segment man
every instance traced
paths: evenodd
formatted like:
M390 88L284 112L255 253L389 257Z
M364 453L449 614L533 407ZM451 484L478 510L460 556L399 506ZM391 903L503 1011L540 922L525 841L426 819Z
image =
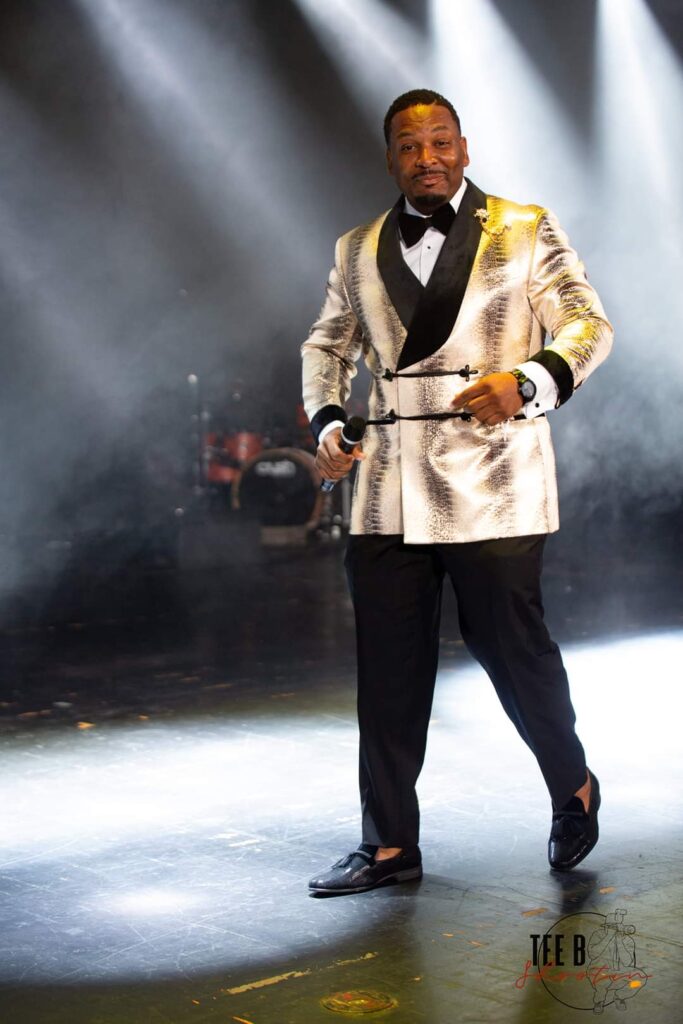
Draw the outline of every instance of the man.
M504 709L536 757L552 799L553 815L547 856L553 869L566 870L581 862L598 840L599 782L587 767L560 653L544 626L539 577L545 536L559 527L554 458L546 412L565 402L609 352L613 331L573 249L551 211L486 195L463 175L470 156L451 102L430 90L414 90L394 100L385 118L388 169L403 195L391 210L339 239L322 312L302 347L304 404L318 445L316 461L323 478L339 481L358 459L346 564L356 619L358 665L359 771L363 832L360 846L308 883L314 894L349 893L422 876L416 784L423 762L437 666L442 582L447 573L455 589L462 639L491 678ZM348 456L340 447L340 429L346 419L344 408L361 351L373 378L369 398L370 421L363 443Z

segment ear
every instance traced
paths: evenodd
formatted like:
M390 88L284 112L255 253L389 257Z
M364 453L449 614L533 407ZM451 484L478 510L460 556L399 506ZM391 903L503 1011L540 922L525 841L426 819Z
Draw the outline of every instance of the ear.
M393 164L391 152L388 147L386 150L386 160L387 172L391 175L393 175Z
M469 166L470 160L468 153L467 145L467 141L466 137L461 137L460 142L463 155L463 166Z

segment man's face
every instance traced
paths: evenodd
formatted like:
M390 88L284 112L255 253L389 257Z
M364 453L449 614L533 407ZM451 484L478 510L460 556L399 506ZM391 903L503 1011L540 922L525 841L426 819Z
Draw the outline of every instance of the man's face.
M469 165L466 138L460 135L457 125L448 109L437 104L417 104L394 115L391 122L390 144L387 153L387 167L400 189L415 208L427 214L450 200L462 183L464 168Z

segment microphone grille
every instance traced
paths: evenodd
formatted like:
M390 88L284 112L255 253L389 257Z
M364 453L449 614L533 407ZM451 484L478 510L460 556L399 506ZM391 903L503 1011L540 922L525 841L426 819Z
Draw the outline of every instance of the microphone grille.
M346 440L350 442L359 442L363 437L366 427L366 422L361 416L353 416L345 423L343 430L343 434Z

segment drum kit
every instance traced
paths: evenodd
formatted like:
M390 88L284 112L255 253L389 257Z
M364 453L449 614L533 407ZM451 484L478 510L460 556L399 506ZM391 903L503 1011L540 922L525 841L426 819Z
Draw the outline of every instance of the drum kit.
M197 377L188 379L197 399L193 422L197 456L195 468L195 494L211 497L233 513L260 522L262 543L270 545L304 544L313 539L322 542L340 539L350 520L351 487L348 478L328 494L321 490L322 480L315 464L315 446L304 410L300 403L293 424L260 431L245 428L244 415L235 415L234 398L229 412L216 415L199 401Z

